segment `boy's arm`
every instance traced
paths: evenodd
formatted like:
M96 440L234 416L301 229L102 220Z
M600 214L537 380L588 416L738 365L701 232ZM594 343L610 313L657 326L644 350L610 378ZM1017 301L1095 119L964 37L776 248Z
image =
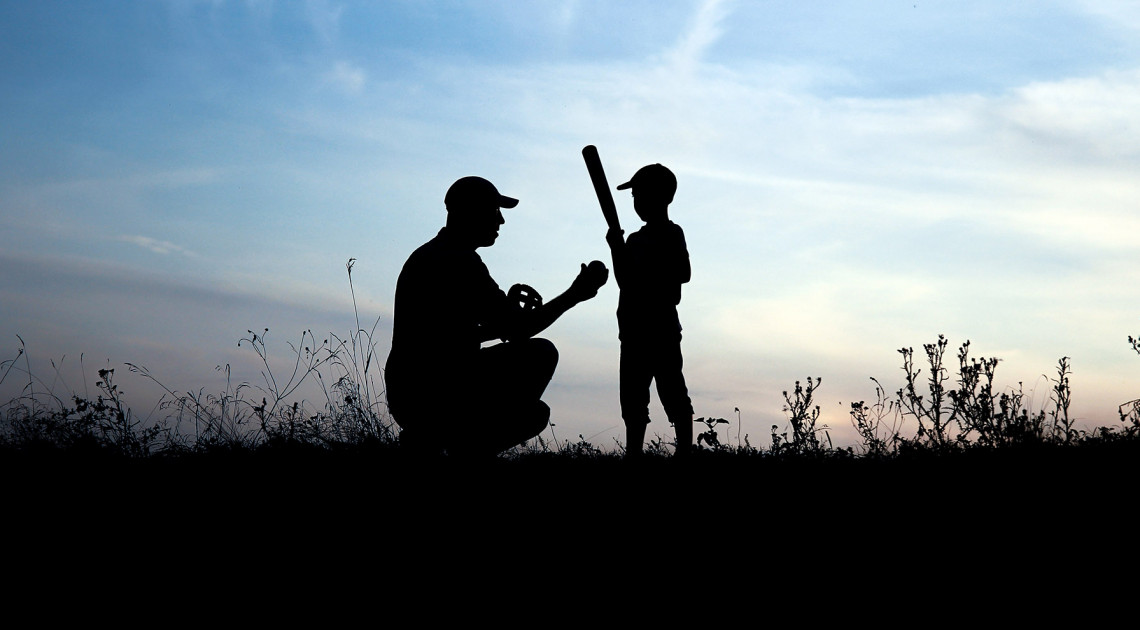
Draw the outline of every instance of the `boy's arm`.
M610 228L606 235L606 240L610 247L612 260L612 269L615 280L620 288L622 282L624 266L625 248L624 231L618 228Z
M678 280L682 284L689 282L691 278L691 269L690 258L687 249L687 245L683 233L678 226L679 246L677 254L678 258L677 265Z

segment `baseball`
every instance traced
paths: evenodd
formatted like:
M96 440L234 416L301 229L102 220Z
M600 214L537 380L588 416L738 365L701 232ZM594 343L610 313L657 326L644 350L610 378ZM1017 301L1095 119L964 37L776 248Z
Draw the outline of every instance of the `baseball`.
M605 284L608 277L608 269L600 260L594 260L587 265L587 271L599 287Z

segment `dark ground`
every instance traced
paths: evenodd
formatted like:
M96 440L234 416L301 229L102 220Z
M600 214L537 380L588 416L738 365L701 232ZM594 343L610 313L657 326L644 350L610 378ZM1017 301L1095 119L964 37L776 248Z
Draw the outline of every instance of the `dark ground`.
M686 461L652 457L639 462L535 456L490 461L408 460L390 449L337 453L285 450L130 460L94 455L4 452L0 461L5 507L0 539L6 541L6 574L23 576L36 588L89 588L117 573L152 590L239 597L245 589L275 585L279 597L313 603L315 589L351 590L386 618L407 604L400 597L427 592L448 613L456 593L495 593L481 604L495 618L518 605L540 605L544 615L558 615L561 605L608 605L638 594L634 606L668 619L674 610L703 615L740 606L769 620L803 621L823 613L844 617L873 604L877 618L891 613L891 598L916 590L904 604L925 609L927 596L962 611L959 599L997 597L1008 607L1019 601L1047 602L1051 589L1093 579L1110 586L1107 570L1132 556L1137 447L1111 444L1098 447L916 457L889 461L698 456ZM793 600L809 608L787 609Z
M0 452L0 469L9 505L33 508L40 514L75 515L152 514L270 517L315 513L364 516L365 511L398 523L457 512L491 518L517 510L576 518L609 515L635 520L665 518L697 527L721 519L747 518L759 524L776 517L820 524L850 515L877 520L911 519L920 515L1062 516L1072 510L1111 511L1116 504L1132 502L1140 447L1124 442L1079 447L969 452L937 456L928 454L877 461L859 458L785 458L701 453L687 461L652 456L633 463L610 455L586 460L555 455L531 455L512 460L466 461L446 458L412 459L390 448L336 452L281 449L131 460L99 454Z

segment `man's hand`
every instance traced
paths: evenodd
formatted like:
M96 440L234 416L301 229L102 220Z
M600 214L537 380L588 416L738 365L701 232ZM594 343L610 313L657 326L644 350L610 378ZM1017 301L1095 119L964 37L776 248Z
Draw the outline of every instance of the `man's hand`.
M508 299L514 304L519 304L522 310L526 311L533 310L542 305L543 301L541 296L536 290L529 286L524 284L515 284L509 290L507 294Z
M611 228L607 231L606 240L611 248L621 247L624 243L624 230Z
M563 314L577 304L596 296L598 289L608 281L609 271L601 261L594 261L588 264L582 264L580 272L565 292L545 303L535 290L527 285L517 284L511 287L507 294L509 301L520 306L497 332L504 341L530 338L544 330Z
M582 264L580 272L573 282L569 291L580 301L592 298L596 295L599 288L605 284L608 279L609 271L601 261L595 260L588 264Z

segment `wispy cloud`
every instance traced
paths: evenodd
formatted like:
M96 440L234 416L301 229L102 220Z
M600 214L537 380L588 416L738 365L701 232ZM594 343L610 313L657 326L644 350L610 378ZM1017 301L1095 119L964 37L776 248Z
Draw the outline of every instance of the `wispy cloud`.
M1140 160L1140 75L1140 68L1125 71L1109 71L1097 76L1072 78L1054 82L1037 82L1015 89L1000 112L1007 124L1024 133L1028 140L1054 151L1062 151L1075 160L1083 161L1094 160L1098 165L1107 160L1119 159Z
M335 62L332 68L324 75L327 83L348 94L357 94L362 90L366 82L367 75L364 69L344 60Z
M580 0L565 0L552 9L552 18L557 31L561 33L565 33L571 29L577 20L580 8Z
M675 45L666 55L672 65L680 72L691 72L696 64L700 62L703 55L722 35L721 23L729 14L729 2L725 0L704 0L698 8L687 31L683 33Z
M305 12L311 26L323 43L329 45L335 42L339 33L340 21L344 6L335 5L327 0L305 0Z
M1078 0L1074 4L1082 10L1104 20L1106 24L1125 31L1140 31L1140 15L1137 11L1136 3L1132 0Z
M165 255L172 254L179 254L193 258L197 257L197 254L183 247L171 242L157 239L141 235L120 235L117 240L133 244L157 254Z

